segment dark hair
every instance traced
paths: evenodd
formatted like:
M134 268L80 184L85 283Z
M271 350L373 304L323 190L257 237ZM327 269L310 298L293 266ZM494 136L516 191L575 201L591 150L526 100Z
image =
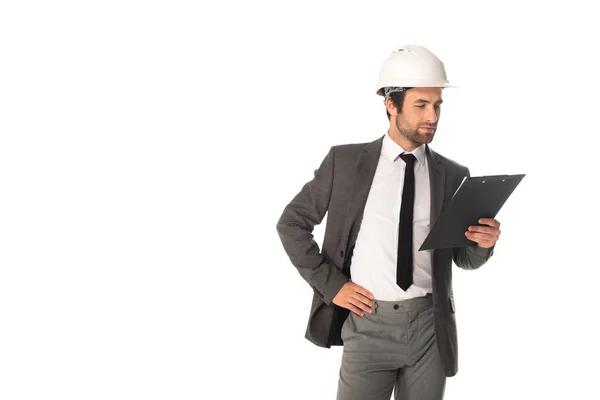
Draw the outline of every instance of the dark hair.
M398 113L402 113L402 107L404 102L406 91L407 90L411 88L405 88L407 89L401 92L394 92L389 95L395 107L398 111ZM386 112L388 120L390 120L391 115L390 114L387 110L387 106L386 108Z

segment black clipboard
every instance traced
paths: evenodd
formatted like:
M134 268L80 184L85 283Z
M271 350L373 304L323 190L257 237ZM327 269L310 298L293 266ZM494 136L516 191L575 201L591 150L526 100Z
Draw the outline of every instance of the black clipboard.
M515 174L513 175L499 175L472 177L465 178L453 196L450 202L435 223L419 250L437 249L455 247L461 247L475 243L466 237L465 233L470 225L480 225L477 221L481 218L494 218L526 174Z

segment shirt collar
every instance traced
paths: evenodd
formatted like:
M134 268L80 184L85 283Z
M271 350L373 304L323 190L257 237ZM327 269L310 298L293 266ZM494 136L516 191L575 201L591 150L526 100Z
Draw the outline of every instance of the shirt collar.
M413 154L421 165L425 165L425 145L421 145L412 151L408 152L393 140L389 135L389 133L387 133L384 138L382 145L382 152L391 162L395 162L399 155L403 153L409 153Z

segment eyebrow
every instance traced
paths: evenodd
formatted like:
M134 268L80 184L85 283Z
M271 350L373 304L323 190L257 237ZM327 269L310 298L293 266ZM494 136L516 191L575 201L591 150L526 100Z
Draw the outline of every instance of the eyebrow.
M428 100L422 99L417 99L413 102L416 103L425 103L429 104L430 102ZM443 100L440 100L435 103L438 104L438 105L443 103Z

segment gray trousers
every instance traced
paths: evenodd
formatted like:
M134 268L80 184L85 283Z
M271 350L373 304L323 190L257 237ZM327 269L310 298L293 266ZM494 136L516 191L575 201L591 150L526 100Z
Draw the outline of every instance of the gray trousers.
M337 400L389 400L394 389L394 400L441 400L444 396L446 378L435 339L432 295L401 301L386 301L374 300L372 306L373 314L366 314L362 317L350 312L342 327L341 334L344 345L338 385Z

